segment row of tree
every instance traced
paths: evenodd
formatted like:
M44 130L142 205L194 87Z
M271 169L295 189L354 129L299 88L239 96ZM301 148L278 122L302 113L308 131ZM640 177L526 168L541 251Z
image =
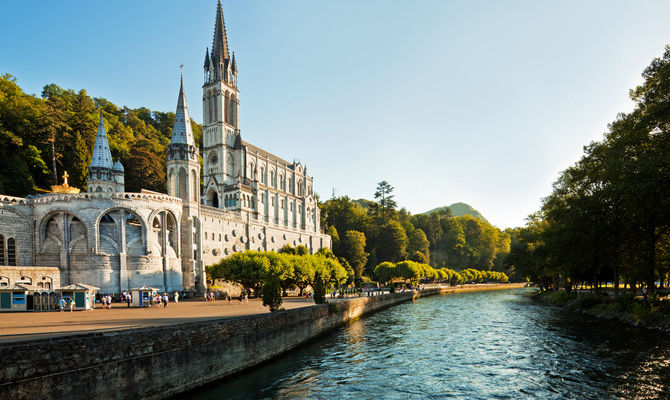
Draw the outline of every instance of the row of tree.
M427 264L417 262L409 260L405 260L397 263L383 262L376 266L374 270L374 275L378 281L386 283L396 280L408 281L414 283L419 281L428 282L444 282L453 285L457 285L465 283L472 283L495 282L506 283L510 280L505 273L485 270L478 270L470 268L457 272L448 268L434 268Z
M327 233L333 237L333 252L347 261L355 271L356 279L362 280L366 277L372 277L374 269L381 262L397 263L406 259L435 267L450 267L458 271L471 266L484 270L492 270L510 273L503 261L509 251L510 237L508 233L493 226L484 220L467 215L454 217L448 207L428 214L411 215L405 208L398 210L392 194L393 188L387 181L379 182L375 195L375 201L363 200L352 200L346 196L334 198L319 204L321 208L322 226L328 226Z
M632 112L619 114L602 139L585 147L583 156L577 163L563 172L538 213L530 217L527 226L510 231L512 238L511 251L505 263L544 287L563 287L569 290L577 283L586 282L597 287L602 282L613 282L617 290L621 282L633 288L644 283L652 292L657 284L666 285L670 268L670 46L667 46L662 57L653 60L643 74L644 82L629 93L636 106Z
M127 191L139 191L143 189L166 192L166 147L170 140L175 116L173 112L159 112L144 108L131 109L117 106L103 98L91 98L83 89L77 92L51 84L44 86L40 97L24 93L13 76L5 74L0 76L0 193L21 196L40 192L59 182L62 172L67 170L70 176L70 184L84 190L96 135L100 111L103 115L113 158L121 161L125 168L125 186ZM202 128L192 121L194 135L198 143Z
M257 251L248 251L235 253L228 257L222 259L217 263L207 267L207 274L212 279L219 279L238 283L248 291L257 295L261 293L264 283L269 279L273 278L277 280L284 294L289 290L295 287L299 288L299 295L303 295L303 290L308 286L316 287L315 282L320 279L326 286L339 287L347 282L350 277L350 273L327 248L311 256L302 245L305 250L273 252Z

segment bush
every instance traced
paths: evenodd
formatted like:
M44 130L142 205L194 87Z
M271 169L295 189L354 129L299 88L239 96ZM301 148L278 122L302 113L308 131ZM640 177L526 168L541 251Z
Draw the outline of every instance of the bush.
M314 300L316 304L321 304L326 302L326 286L323 278L320 272L315 273L313 288L314 290Z
M574 304L577 309L585 309L593 307L607 300L601 296L596 294L580 294L577 298Z
M279 311L283 309L281 306L283 301L281 297L281 287L278 277L271 275L265 279L262 290L262 297L263 305L269 308L270 311L273 312Z
M549 292L545 295L547 300L556 306L561 307L566 306L568 302L575 298L575 296L561 290L562 291Z

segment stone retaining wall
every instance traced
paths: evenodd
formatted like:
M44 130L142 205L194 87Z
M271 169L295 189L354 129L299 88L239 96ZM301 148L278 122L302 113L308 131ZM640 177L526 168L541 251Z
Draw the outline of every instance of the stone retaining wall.
M0 346L0 391L2 398L21 399L82 399L101 398L108 399L166 398L210 382L230 376L275 357L366 314L414 298L454 290L434 288L416 292L406 292L373 297L362 297L340 302L259 315L189 323L171 326L86 334L14 343ZM508 288L510 285L487 285L487 289Z

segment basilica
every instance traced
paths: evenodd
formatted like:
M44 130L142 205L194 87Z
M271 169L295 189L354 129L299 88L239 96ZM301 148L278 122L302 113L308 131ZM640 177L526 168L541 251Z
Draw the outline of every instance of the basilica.
M129 193L124 191L124 169L120 162L112 159L103 116L101 112L85 193L69 187L66 175L64 184L54 187L53 193L20 198L0 195L0 287L19 283L48 288L80 282L99 287L101 292L118 292L144 286L170 291L179 290L205 291L206 285L205 267L233 253L248 250L276 251L284 245L305 246L313 253L324 247L331 248L331 238L322 232L313 181L301 162L289 162L242 139L239 123L240 103L237 82L238 70L234 54L229 50L222 8L218 2L212 48L205 51L203 97L202 170L199 162L200 148L194 140L183 81L180 86L171 141L167 149L167 194L148 191Z

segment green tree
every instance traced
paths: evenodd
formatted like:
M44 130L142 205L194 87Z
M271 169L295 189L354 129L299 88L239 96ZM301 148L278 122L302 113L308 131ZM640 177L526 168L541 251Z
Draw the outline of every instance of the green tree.
M358 279L362 276L364 267L367 259L367 255L365 252L366 240L365 236L362 232L354 231L347 231L340 242L340 253L354 269L356 278Z
M408 245L408 253L411 255L417 252L421 253L426 261L421 261L427 264L430 259L430 243L427 238L423 230L419 229L415 229L408 237L409 240Z
M273 274L269 274L265 279L264 283L262 287L262 301L264 306L268 307L271 312L280 311L282 303L281 290L280 279Z
M315 274L313 287L314 291L314 300L316 304L321 304L326 302L326 284L325 279L320 271Z
M381 220L381 224L385 224L388 219L395 217L395 209L397 204L392 193L394 189L387 181L382 181L378 183L374 196L377 202L373 207L373 214Z

